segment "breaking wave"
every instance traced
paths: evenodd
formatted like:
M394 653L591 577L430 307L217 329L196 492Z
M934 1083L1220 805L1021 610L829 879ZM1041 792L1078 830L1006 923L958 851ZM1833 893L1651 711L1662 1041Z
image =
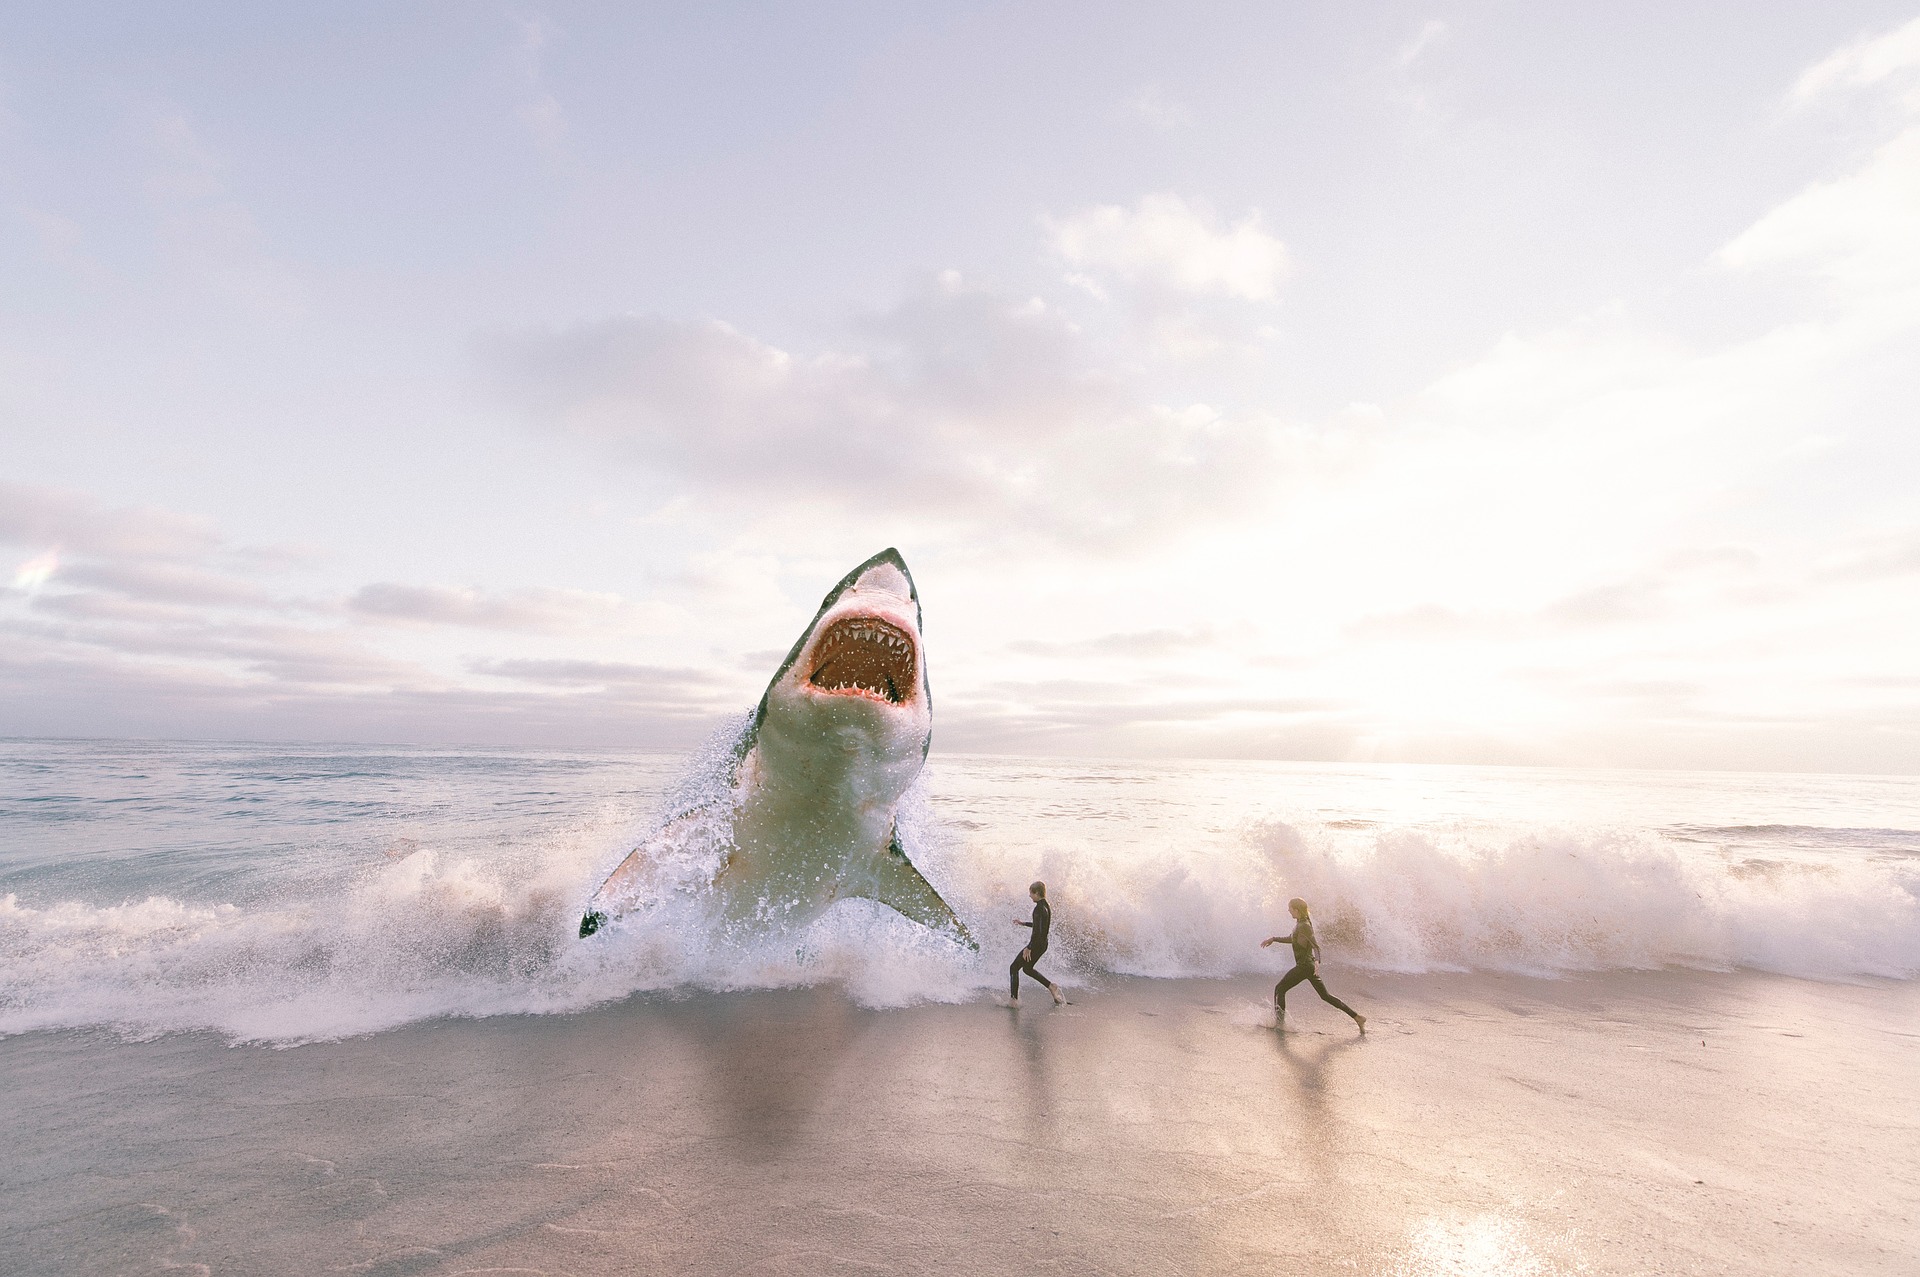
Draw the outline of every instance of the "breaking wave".
M1552 974L1671 966L1758 970L1825 979L1920 976L1920 858L1902 854L1911 830L1830 830L1831 855L1757 851L1815 841L1724 829L1424 828L1344 816L1258 821L1124 842L1088 835L1073 838L1006 812L946 811L919 792L903 812L902 842L985 945L975 954L866 901L844 901L802 931L761 935L723 926L697 876L585 943L575 937L584 900L648 827L626 818L584 817L562 831L490 848L412 838L325 892L300 879L237 903L197 903L165 890L114 903L0 896L0 1033L100 1024L133 1036L206 1028L238 1040L291 1043L366 1033L429 1017L561 1013L628 996L836 982L871 1007L972 999L1001 986L1030 878L1045 877L1056 909L1056 943L1044 965L1072 985L1113 973L1159 977L1228 976L1282 965L1258 940L1286 927L1285 900L1309 898L1330 961L1390 972L1501 971ZM660 814L713 803L730 740L708 748Z
M1244 946L1286 925L1284 901L1298 894L1312 902L1318 935L1329 954L1356 965L1396 972L1495 970L1539 974L1682 966L1721 970L1745 968L1815 978L1912 977L1920 973L1920 864L1870 859L1820 862L1713 858L1644 834L1542 830L1508 838L1461 838L1408 829L1377 831L1362 839L1328 837L1276 821L1250 826L1243 855L1204 863L1182 857L1155 866L1063 865L1067 898L1085 901L1079 915L1085 952L1109 970L1148 975L1211 975L1255 969Z

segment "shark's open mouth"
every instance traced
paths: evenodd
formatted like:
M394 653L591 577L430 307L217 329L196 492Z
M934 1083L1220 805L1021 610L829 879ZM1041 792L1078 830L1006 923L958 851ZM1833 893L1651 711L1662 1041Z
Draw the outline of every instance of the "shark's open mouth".
M871 616L846 616L832 624L817 643L812 658L814 665L809 681L813 687L831 692L862 693L899 704L910 696L917 684L914 639L900 628Z

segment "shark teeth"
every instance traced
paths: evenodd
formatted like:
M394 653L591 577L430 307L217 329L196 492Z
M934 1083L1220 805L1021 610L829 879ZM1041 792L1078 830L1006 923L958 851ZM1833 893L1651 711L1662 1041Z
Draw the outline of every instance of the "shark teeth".
M911 697L917 685L917 652L913 636L896 626L873 616L853 615L836 620L817 641L811 658L813 669L808 681L818 690L844 694L860 694L897 704Z

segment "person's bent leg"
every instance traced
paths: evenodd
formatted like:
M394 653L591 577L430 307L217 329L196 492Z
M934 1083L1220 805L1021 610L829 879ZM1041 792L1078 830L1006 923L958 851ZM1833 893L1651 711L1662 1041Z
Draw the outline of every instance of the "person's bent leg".
M1037 963L1041 955L1035 954L1027 961L1024 970L1047 989L1056 1005L1065 1004L1067 1000L1061 988L1053 981L1039 970Z
M1313 987L1323 1001L1345 1013L1358 1022L1362 1018L1352 1008L1329 992L1321 979L1315 974L1308 977Z

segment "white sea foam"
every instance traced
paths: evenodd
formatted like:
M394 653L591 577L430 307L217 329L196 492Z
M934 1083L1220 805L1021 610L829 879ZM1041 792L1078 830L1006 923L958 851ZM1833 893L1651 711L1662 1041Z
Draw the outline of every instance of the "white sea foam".
M871 1007L970 999L1001 986L1029 878L1046 878L1056 911L1055 945L1043 965L1070 984L1097 981L1102 971L1169 978L1280 970L1286 957L1258 942L1286 926L1286 899L1309 898L1330 963L1401 972L1496 970L1545 974L1676 965L1836 978L1920 976L1920 859L1903 852L1898 829L1863 828L1876 839L1712 837L1602 824L1567 827L1519 819L1449 825L1347 817L1334 812L1241 820L1199 815L1134 778L1135 797L1091 800L1056 773L1025 779L1002 772L935 775L903 813L902 842L986 946L976 955L866 901L844 901L803 931L762 933L719 925L698 871L712 847L689 847L686 864L661 877L653 902L585 941L575 938L583 902L647 826L613 808L497 842L423 833L320 890L296 877L236 904L157 889L127 900L0 896L0 1033L102 1024L132 1035L207 1028L240 1040L299 1042L369 1032L428 1017L564 1012L637 993L835 983ZM662 817L716 801L727 755L723 736L659 808Z
M1063 859L1056 873L1068 933L1089 960L1114 971L1160 976L1223 975L1260 966L1251 956L1260 939L1288 926L1284 902L1295 895L1310 900L1323 947L1335 960L1399 972L1498 970L1544 974L1679 965L1718 969L1749 968L1818 978L1911 977L1920 972L1920 861L1874 858L1756 865L1682 847L1653 834L1551 829L1454 839L1419 830L1377 830L1363 837L1266 821L1250 826L1238 854L1182 855L1119 861L1091 856Z

